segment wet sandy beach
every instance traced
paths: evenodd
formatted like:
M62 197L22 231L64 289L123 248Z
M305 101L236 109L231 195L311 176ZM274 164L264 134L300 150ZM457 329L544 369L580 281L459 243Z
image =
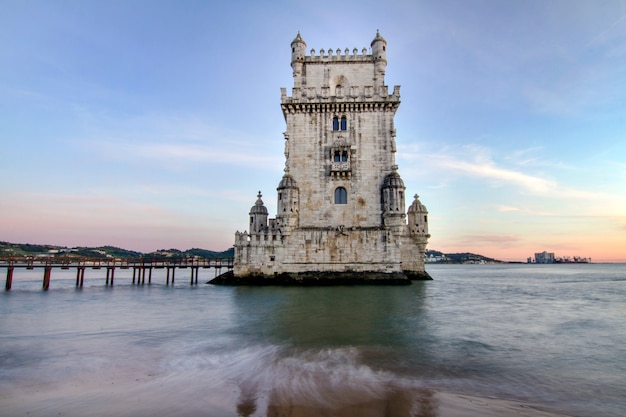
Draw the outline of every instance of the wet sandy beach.
M280 393L276 391L267 394L247 394L240 389L233 389L229 392L213 393L208 392L203 397L197 387L180 386L177 381L156 380L138 381L133 384L112 384L107 387L84 389L78 386L62 388L30 387L20 391L5 392L0 397L0 416L25 417L46 417L55 416L78 417L164 417L168 416L189 417L207 416L216 417L468 417L567 417L566 415L547 411L540 406L513 401L418 389L393 389L373 395L349 388L345 393L336 393L327 399L310 398L304 393Z

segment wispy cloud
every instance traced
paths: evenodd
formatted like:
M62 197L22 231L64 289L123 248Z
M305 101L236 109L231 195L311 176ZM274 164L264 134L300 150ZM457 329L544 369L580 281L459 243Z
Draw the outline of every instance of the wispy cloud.
M468 248L486 246L490 247L495 245L497 246L510 247L518 245L522 240L520 236L513 234L499 234L464 235L460 236L454 240L454 244L459 246Z
M520 208L511 206L503 205L501 205L496 207L497 211L502 212L516 212L521 210Z
M535 193L544 194L556 188L556 184L552 181L520 172L500 167L488 160L469 162L452 157L438 157L439 163L441 167L473 176L487 179L502 183L513 184Z
M586 46L588 47L592 45L604 42L607 40L609 34L614 31L615 28L622 23L626 21L626 14L620 17L605 28L596 35L592 39Z
M540 160L529 162L531 156L526 156L525 163L514 165L515 169L498 162L493 150L488 148L474 145L466 145L457 148L443 147L437 152L433 152L431 148L424 152L424 146L420 147L413 146L402 150L402 158L410 161L409 175L416 175L428 172L430 177L436 179L436 183L451 186L465 178L471 178L484 181L484 185L489 188L498 188L509 187L512 193L515 190L522 193L556 199L584 201L587 205L602 204L606 210L620 211L616 209L621 203L626 203L626 197L614 194L609 194L594 190L581 189L535 173L527 172L528 169L545 168L574 169L559 163L551 163L547 160ZM532 152L523 149L516 154L521 157ZM500 206L500 211L504 211L503 207L510 211L510 206ZM510 160L510 156L504 156L504 161Z
M142 143L130 146L130 151L134 154L140 157L157 160L180 160L188 162L203 162L224 163L230 165L250 166L261 167L265 166L273 168L283 160L273 155L269 155L234 147L228 151L210 146L190 143L168 144L158 144Z
M279 144L265 137L253 137L247 132L226 128L203 121L197 115L173 116L148 115L133 119L112 122L106 117L102 118L91 115L91 126L85 136L71 140L73 146L81 147L85 152L112 160L131 160L136 163L146 160L150 162L156 161L168 163L161 165L165 169L174 169L200 163L222 164L275 170L284 163Z

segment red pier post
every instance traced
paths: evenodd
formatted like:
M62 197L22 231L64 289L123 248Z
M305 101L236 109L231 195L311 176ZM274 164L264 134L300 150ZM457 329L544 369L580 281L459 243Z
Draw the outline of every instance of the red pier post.
M48 290L49 289L52 266L46 265L44 269L43 284L43 288L44 290Z
M5 286L5 290L10 290L12 286L12 282L13 276L14 267L13 265L9 265L7 268L7 273Z
M115 266L107 266L106 283L107 287L108 286L110 282L111 287L114 283L114 278Z
M82 288L84 283L85 271L86 267L83 265L84 266L79 266L77 269L76 286Z

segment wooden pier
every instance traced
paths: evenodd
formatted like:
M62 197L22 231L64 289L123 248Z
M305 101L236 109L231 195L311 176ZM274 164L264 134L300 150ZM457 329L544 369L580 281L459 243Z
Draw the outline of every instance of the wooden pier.
M132 268L132 285L143 285L152 283L152 273L154 269L166 269L166 285L174 285L176 272L177 269L190 269L190 285L197 285L199 270L213 268L216 272L216 276L224 267L227 271L233 268L233 258L219 259L165 259L159 258L153 259L141 258L119 259L62 258L48 258L42 259L30 257L0 258L0 268L6 268L7 272L5 284L5 290L11 290L15 269L23 269L27 270L42 269L43 273L42 287L44 291L49 289L53 269L69 270L76 269L76 287L83 287L86 269L106 269L105 286L114 286L115 273L117 269L127 270Z

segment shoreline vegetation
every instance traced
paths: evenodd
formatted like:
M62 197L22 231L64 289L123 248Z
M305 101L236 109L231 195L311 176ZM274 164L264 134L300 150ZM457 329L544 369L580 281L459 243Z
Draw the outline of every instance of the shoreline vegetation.
M154 259L165 258L188 258L217 259L234 258L234 249L230 248L223 251L215 251L197 248L185 250L173 249L161 249L148 253L144 253L111 246L87 247L69 247L47 244L13 243L0 241L0 258L13 257L26 257L49 258L67 257L103 259L118 258L132 259L137 258L150 258ZM517 262L507 262L481 255L467 252L461 253L445 253L434 250L426 250L426 263L451 264L491 263L495 264L504 263L519 263Z

